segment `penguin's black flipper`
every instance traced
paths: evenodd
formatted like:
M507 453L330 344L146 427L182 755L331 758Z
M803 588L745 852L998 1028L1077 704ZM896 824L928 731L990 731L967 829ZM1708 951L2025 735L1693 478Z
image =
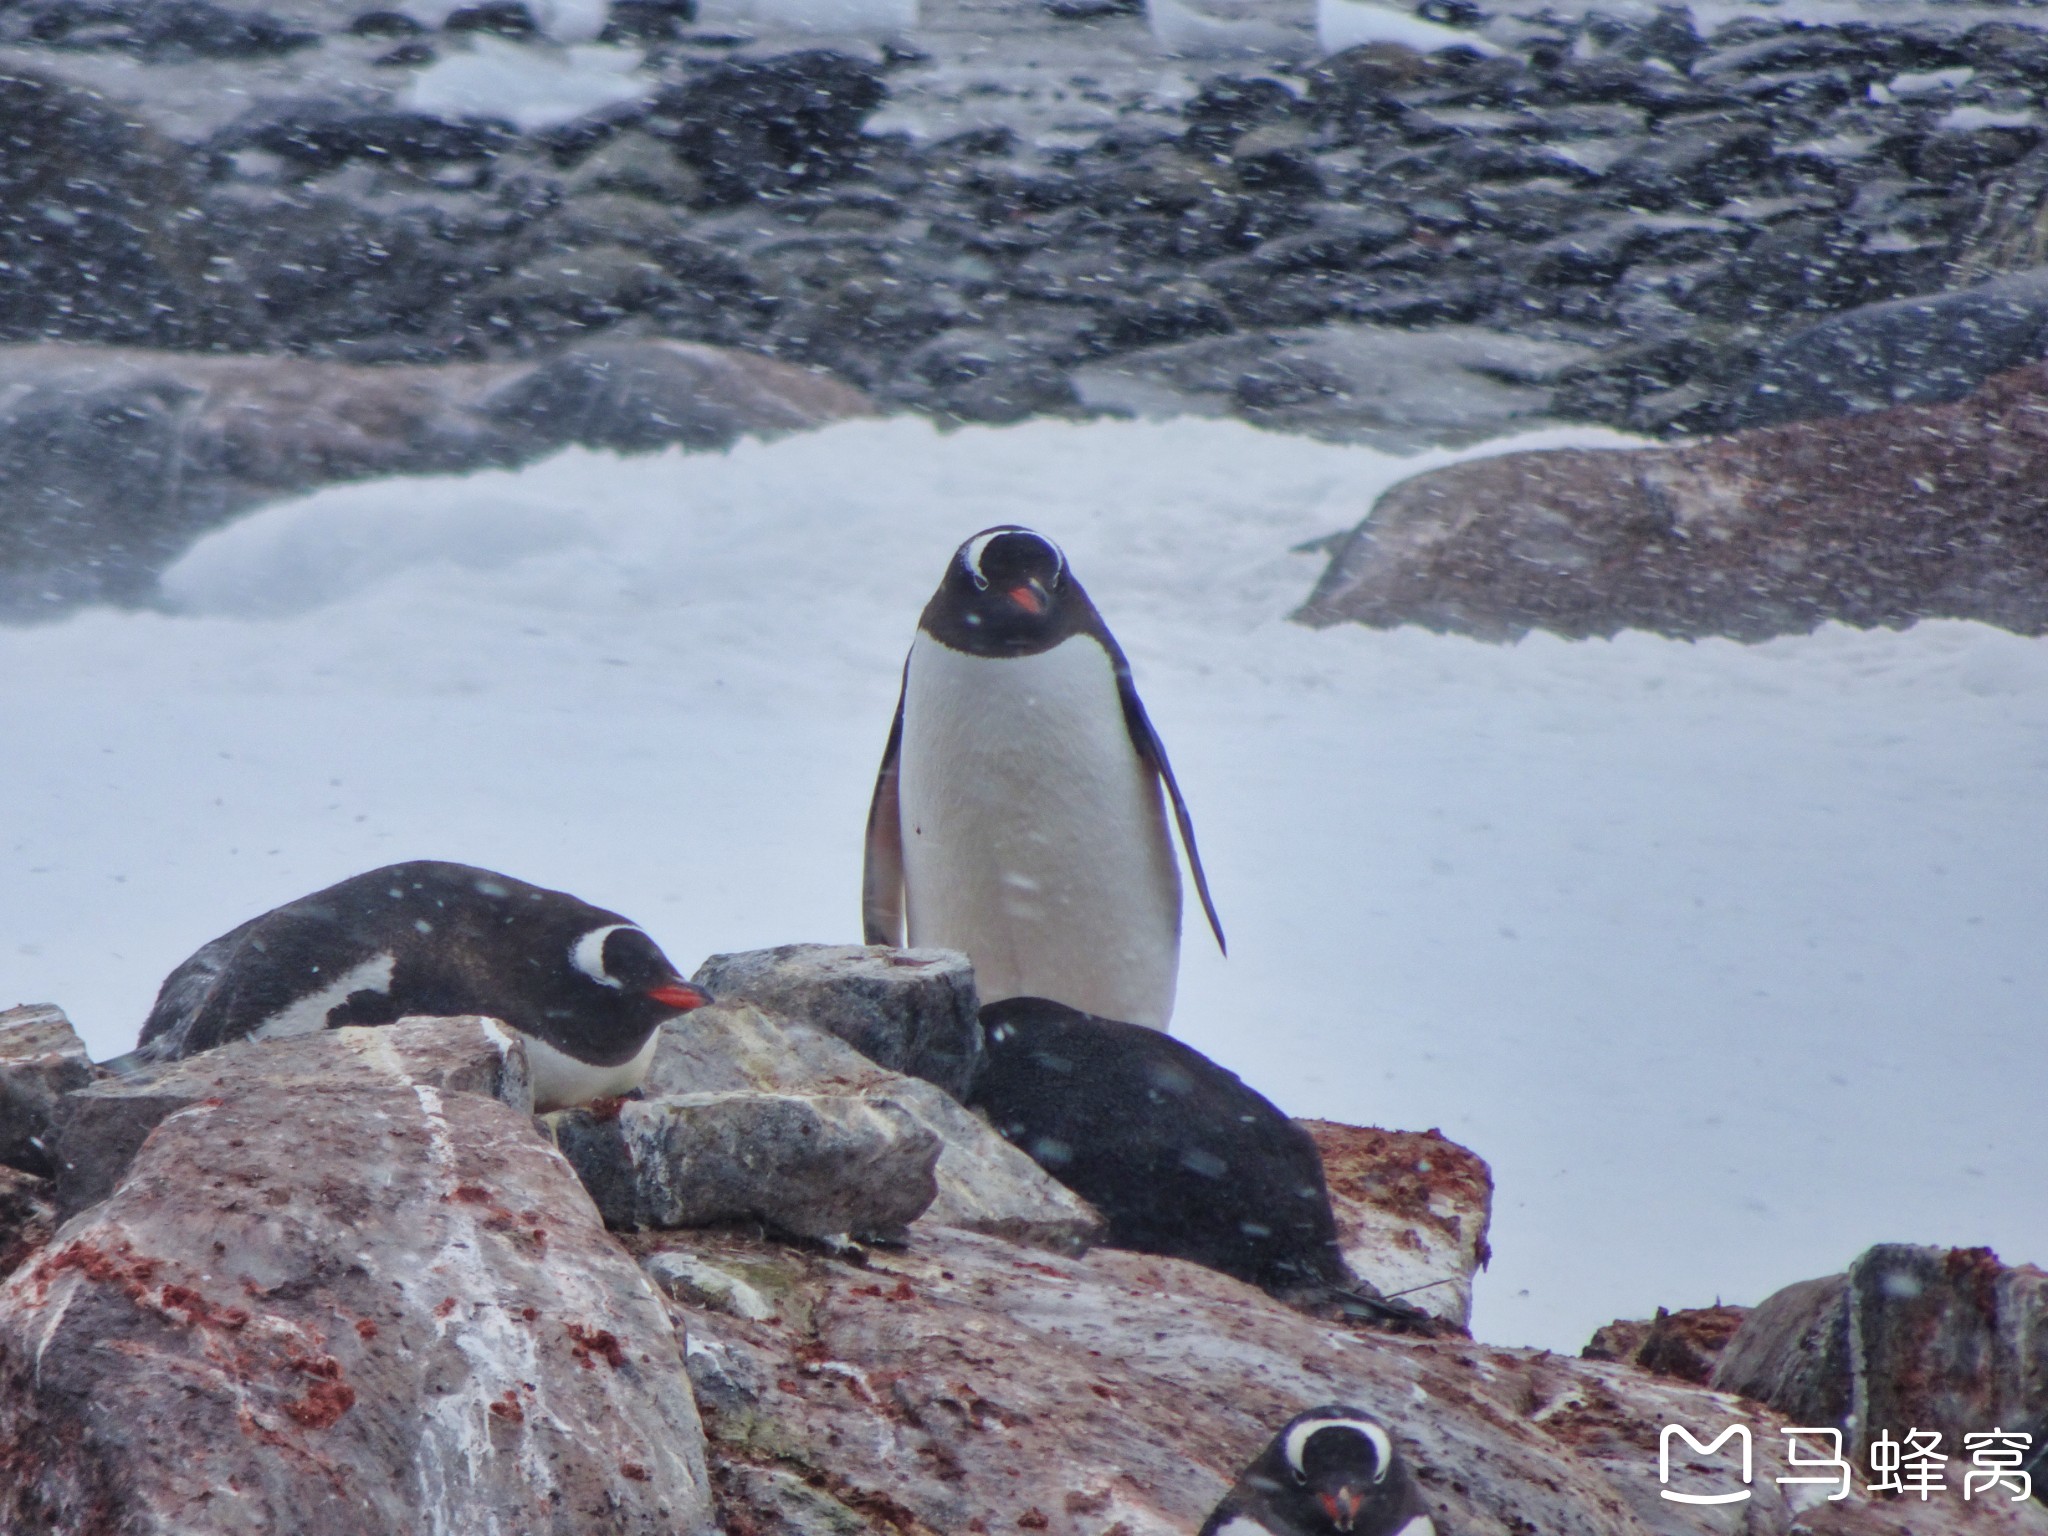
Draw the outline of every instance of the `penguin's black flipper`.
M1118 647L1111 647L1126 726L1140 758L1161 780L1171 801L1179 834L1203 909L1221 952L1227 956L1227 945L1206 879L1187 806L1179 789L1163 745L1138 696L1127 660Z
M903 691L899 690L899 700L876 782L867 822L863 879L863 943L900 948L905 938L903 849L899 790L900 758L904 719ZM907 690L908 662L906 658L904 683Z

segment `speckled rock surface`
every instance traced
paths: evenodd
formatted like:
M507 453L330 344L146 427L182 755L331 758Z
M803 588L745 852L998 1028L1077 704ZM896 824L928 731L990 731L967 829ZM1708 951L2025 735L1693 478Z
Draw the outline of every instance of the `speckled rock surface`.
M889 1100L846 1094L733 1091L665 1096L590 1109L560 1111L545 1118L557 1143L583 1180L608 1224L619 1229L674 1228L750 1218L784 1233L817 1238L846 1234L894 1233L924 1213L937 1193L933 1172L940 1150L939 1138Z
M649 1094L708 1092L739 1089L803 1093L852 1093L892 1101L940 1139L941 1151L933 1172L938 1191L920 1221L988 1233L1063 1250L1083 1248L1101 1234L1102 1222L1086 1201L1049 1176L990 1128L986 1121L929 1082L885 1070L834 1035L797 1020L781 1017L736 1001L701 1009L665 1027L645 1085Z
M863 1264L778 1247L733 1233L648 1234L628 1240L652 1268L675 1259L745 1281L751 1304L744 1310L710 1292L673 1287L670 1306L689 1337L689 1366L706 1424L722 1519L735 1532L858 1533L1052 1532L1054 1536L1187 1536L1281 1422L1308 1404L1346 1400L1387 1417L1412 1463L1439 1528L1466 1536L1730 1536L2048 1531L2042 1511L1951 1500L1934 1515L1852 1499L1832 1505L1771 1481L1787 1471L1778 1420L1735 1398L1619 1366L1470 1343L1359 1333L1308 1318L1233 1280L1181 1262L1100 1249L1079 1260L1035 1253L985 1237L920 1228L905 1251L868 1253ZM1704 1431L1742 1422L1756 1435L1753 1497L1739 1508L1689 1508L1659 1498L1656 1440L1669 1421ZM1671 1488L1694 1493L1741 1487L1731 1467L1679 1457Z
M979 1006L971 965L959 952L846 945L801 944L709 957L692 979L722 1001L747 1002L836 1036L884 1068L929 1080L957 1097L964 1097L982 1052Z
M341 1075L334 1081L196 1102L159 1124L114 1195L69 1224L0 1293L0 1529L68 1536L107 1532L188 1536L369 1536L633 1533L694 1536L712 1531L701 1435L675 1336L653 1287L607 1235L573 1173L518 1110L479 1094Z
M1798 1283L1774 1294L1756 1307L1722 1353L1713 1377L1716 1386L1745 1393L1814 1422L1841 1425L1860 1444L1886 1429L1898 1440L1909 1427L1940 1432L1947 1450L1960 1454L1962 1435L1999 1428L2033 1433L2037 1451L2048 1416L2048 1377L2042 1344L2048 1337L2048 1273L2032 1265L2004 1265L1990 1249L1879 1244L1859 1256L1844 1275Z
M59 1098L91 1082L92 1067L88 1053L63 1011L53 1005L29 1005L0 1011L0 1162L38 1173L51 1171L46 1141Z
M460 1091L490 1095L523 1113L531 1113L534 1098L521 1037L497 1021L468 1016L449 1019L407 1018L386 1026L348 1028L277 1040L239 1042L129 1076L102 1080L67 1096L60 1106L52 1142L57 1165L55 1195L66 1218L110 1194L151 1132L169 1115L205 1100L245 1093L293 1093L309 1085L385 1086L422 1083L446 1092Z

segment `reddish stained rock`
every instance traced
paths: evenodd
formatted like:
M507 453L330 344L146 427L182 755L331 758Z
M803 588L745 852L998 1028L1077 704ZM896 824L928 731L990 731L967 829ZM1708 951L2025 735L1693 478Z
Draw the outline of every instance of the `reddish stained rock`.
M1860 626L1900 626L1928 616L1976 619L2027 634L2048 632L2048 364L2003 373L1965 400L1762 429L1670 448L1532 451L1478 459L1426 472L1394 486L1340 544L1298 619L1317 626L1352 621L1385 628L1409 623L1489 639L1510 639L1537 628L1576 638L1639 628L1685 637L1720 635L1749 641L1808 631L1829 620Z
M1387 1294L1406 1293L1401 1298L1462 1331L1469 1325L1473 1276L1491 1258L1487 1242L1492 1196L1491 1172L1484 1160L1436 1131L1401 1132L1312 1120L1300 1122L1315 1141L1322 1159L1343 1255L1353 1271Z
M0 1290L0 1531L196 1535L405 1536L415 1533L696 1533L710 1530L702 1441L674 1334L652 1287L609 1239L571 1169L540 1139L529 1116L482 1095L341 1074L337 1083L298 1082L289 1092L243 1091L260 1073L157 1125L115 1194L69 1224ZM457 1192L473 1187L546 1215L553 1238L544 1257Z
M1660 1307L1652 1321L1617 1320L1599 1329L1581 1352L1581 1359L1626 1362L1651 1373L1704 1386L1711 1379L1716 1362L1749 1313L1749 1308L1720 1306L1673 1311Z
M1386 1416L1411 1459L1439 1528L1465 1536L1789 1535L1834 1536L1906 1529L1861 1497L1796 1513L1772 1479L1788 1473L1778 1419L1734 1398L1624 1367L1450 1339L1425 1340L1349 1330L1293 1311L1253 1288L1188 1263L1105 1249L1074 1260L1026 1252L986 1236L919 1227L904 1250L869 1253L862 1265L723 1232L650 1233L627 1240L644 1254L679 1251L742 1276L778 1303L773 1318L747 1318L710 1306L678 1304L727 1530L831 1536L1044 1530L1054 1536L1187 1536L1283 1420L1312 1403L1348 1401ZM1732 1527L1725 1510L1683 1508L1658 1497L1658 1431L1671 1421L1705 1431L1744 1422L1755 1436L1755 1495ZM2039 1533L2040 1517L1956 1502L1942 1511L1943 1531ZM1673 1487L1718 1492L1733 1478L1726 1466L1680 1461Z

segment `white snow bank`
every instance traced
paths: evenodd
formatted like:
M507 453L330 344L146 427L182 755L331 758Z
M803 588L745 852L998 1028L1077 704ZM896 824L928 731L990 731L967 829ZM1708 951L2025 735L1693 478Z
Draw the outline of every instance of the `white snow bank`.
M416 72L402 94L402 104L410 110L448 118L484 118L508 121L523 133L537 132L615 105L641 99L655 88L652 79L636 74L645 56L637 49L587 43L561 47L521 43L479 34L471 39L466 52L452 52Z
M1595 1324L1662 1305L1751 1300L1884 1240L1993 1244L2010 1260L2048 1259L2048 1220L2034 1196L2047 825L2048 646L1968 624L1931 624L1903 634L1830 631L1755 647L1651 638L1495 647L1418 632L1308 631L1281 621L1321 565L1287 546L1352 522L1382 485L1428 462L1262 434L1232 422L1040 424L942 434L912 420L855 423L718 457L566 455L522 471L335 489L258 515L204 542L168 581L176 614L94 613L0 636L0 998L63 1003L102 1055L128 1047L161 977L199 944L260 910L376 864L415 856L464 859L565 888L640 918L685 967L712 950L856 937L861 828L910 630L954 543L983 524L1019 519L1056 535L1126 646L1189 797L1232 948L1227 963L1191 928L1176 1029L1294 1112L1448 1132L1491 1158L1501 1185L1493 1267L1477 1291L1481 1335L1575 1349Z

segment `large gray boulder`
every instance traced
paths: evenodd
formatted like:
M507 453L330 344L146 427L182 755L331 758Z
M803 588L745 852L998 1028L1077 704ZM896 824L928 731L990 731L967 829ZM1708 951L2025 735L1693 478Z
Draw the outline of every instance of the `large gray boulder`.
M493 1097L526 1114L533 1110L532 1088L523 1042L500 1022L478 1016L449 1019L402 1019L389 1026L332 1030L280 1040L246 1040L127 1076L100 1081L67 1096L58 1108L52 1140L58 1205L67 1218L111 1193L150 1134L169 1116L205 1101L251 1090L288 1096L312 1086L420 1083L444 1092L470 1092Z
M47 1140L60 1098L92 1081L92 1064L85 1047L62 1010L52 1005L29 1005L0 1011L0 1163L42 1174L51 1170Z
M723 1001L744 1002L837 1036L873 1061L893 1071L927 1079L957 1097L965 1095L980 1061L982 1048L978 995L967 956L954 951L795 943L766 950L711 956L691 979Z
M72 1222L0 1289L0 1529L68 1536L120 1530L126 1536L407 1536L430 1531L456 1536L708 1535L715 1529L700 1428L682 1370L682 1350L655 1290L607 1234L574 1175L518 1107L408 1076L402 1054L317 1036L330 1073L279 1083L255 1052L218 1089L159 1123L112 1195Z
M2033 1266L2006 1266L1989 1250L1882 1244L1861 1254L1844 1274L1787 1286L1757 1307L1725 1349L1713 1375L1714 1386L1750 1396L1812 1423L1841 1425L1854 1445L1865 1446L1881 1430L1900 1440L1908 1428L1939 1431L1946 1449L1961 1452L1962 1435L1999 1428L2041 1435L2048 1429L2048 1274Z
M980 1231L1065 1251L1084 1247L1101 1232L1094 1210L994 1132L985 1121L929 1082L886 1070L831 1033L744 1003L725 1001L665 1025L644 1088L646 1101L552 1115L556 1136L615 1226L662 1228L749 1216L807 1236L890 1229L909 1221Z

